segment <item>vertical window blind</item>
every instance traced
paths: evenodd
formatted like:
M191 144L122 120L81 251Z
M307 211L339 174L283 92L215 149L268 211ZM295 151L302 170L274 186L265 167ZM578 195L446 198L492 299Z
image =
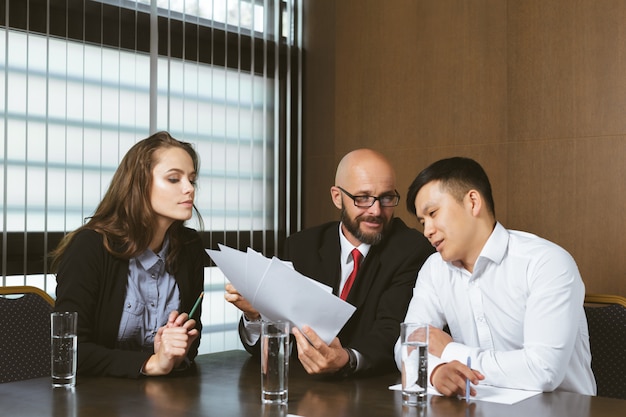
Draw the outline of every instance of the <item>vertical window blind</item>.
M179 139L193 143L201 158L196 203L204 221L203 238L207 249L221 243L242 249L250 246L270 256L278 252L281 240L299 225L299 173L298 158L301 136L301 8L297 0L0 0L0 187L2 218L1 260L2 285L35 285L54 295L55 277L49 273L47 256L64 234L80 226L98 205L121 158L133 144L159 130L166 130ZM234 348L238 343L236 328L239 312L223 300L224 278L217 268L209 267L205 275L203 352ZM200 229L198 219L191 219L190 226Z

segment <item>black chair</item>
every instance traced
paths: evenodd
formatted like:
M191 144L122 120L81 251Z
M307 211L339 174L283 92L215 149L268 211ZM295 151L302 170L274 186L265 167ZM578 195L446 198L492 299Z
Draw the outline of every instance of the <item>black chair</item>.
M13 286L11 287L0 287L0 383L28 379L50 375L51 363L51 351L50 314L53 310L54 301L48 294L36 287L24 286Z
M592 367L596 380L598 391L598 396L615 398L626 399L626 298L611 295L588 294L585 298L585 310L588 323L590 339L590 346L592 357Z

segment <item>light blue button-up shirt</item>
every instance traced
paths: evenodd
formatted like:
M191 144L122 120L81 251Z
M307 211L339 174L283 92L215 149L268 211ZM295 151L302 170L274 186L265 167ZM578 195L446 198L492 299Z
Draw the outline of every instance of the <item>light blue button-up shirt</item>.
M169 240L166 239L161 250L157 255L152 250L148 249L138 256L129 260L129 266L126 296L118 333L118 349L153 351L154 337L159 327L165 324L171 311L178 310L180 303L179 289L173 276L168 273L165 268L165 260L169 246Z

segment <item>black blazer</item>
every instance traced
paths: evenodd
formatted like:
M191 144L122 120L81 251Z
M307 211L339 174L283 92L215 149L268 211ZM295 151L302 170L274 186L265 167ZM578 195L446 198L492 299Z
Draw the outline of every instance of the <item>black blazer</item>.
M400 218L394 218L384 239L378 244L372 246L360 269L346 301L355 306L356 310L352 316L338 334L342 346L355 349L363 355L367 373L376 373L397 370L394 360L393 347L399 336L400 324L404 319L419 270L427 258L435 251L424 236L415 229L408 228ZM301 273L333 288L334 294L338 294L341 273L340 256L339 222L335 221L311 228L290 236L286 241L283 259L292 261L295 269Z
M139 377L141 368L153 352L129 351L115 349L128 278L129 262L112 256L104 247L102 235L92 230L83 230L76 235L66 250L58 268L55 311L78 311L78 373L96 375L126 377ZM195 230L185 228L182 233L185 246L181 252L181 257L175 279L179 288L181 300L180 310L189 312L204 287L204 267L208 262L208 256L204 250L201 239ZM197 354L200 337L188 351L188 359L193 360ZM201 332L200 313L196 313L197 329Z

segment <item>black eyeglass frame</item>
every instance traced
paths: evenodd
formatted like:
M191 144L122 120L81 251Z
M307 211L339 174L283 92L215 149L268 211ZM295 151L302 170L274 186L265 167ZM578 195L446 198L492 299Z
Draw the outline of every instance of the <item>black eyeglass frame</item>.
M353 195L341 187L339 186L335 186L342 192L352 199L355 206L361 208L368 208L373 206L378 199L381 207L394 207L398 206L400 199L400 195L397 190L394 189L395 195L372 196L368 195ZM361 205L357 204L357 198L363 198L372 199L371 204L367 205ZM395 198L395 204L388 205L383 203L382 199L386 198Z

